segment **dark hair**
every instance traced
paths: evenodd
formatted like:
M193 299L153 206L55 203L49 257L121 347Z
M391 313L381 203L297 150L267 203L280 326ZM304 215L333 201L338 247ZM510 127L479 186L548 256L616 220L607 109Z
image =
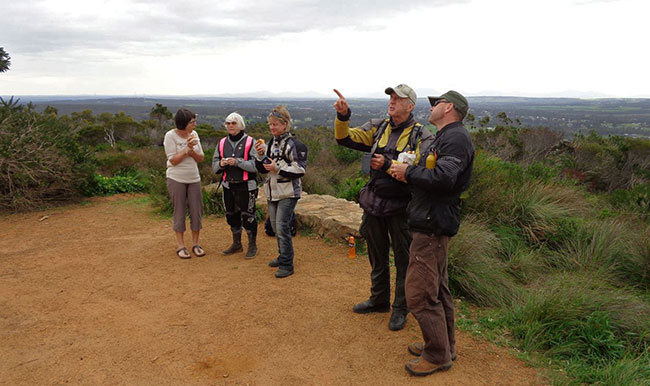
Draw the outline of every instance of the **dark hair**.
M190 110L185 108L181 108L176 112L175 117L175 121L176 127L180 130L185 130L187 126L192 119L196 117L196 114L191 111Z

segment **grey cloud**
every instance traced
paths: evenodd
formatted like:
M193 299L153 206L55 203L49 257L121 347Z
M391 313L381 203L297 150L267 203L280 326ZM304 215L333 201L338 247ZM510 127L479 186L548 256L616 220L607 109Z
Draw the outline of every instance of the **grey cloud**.
M98 14L69 16L57 19L39 7L39 3L33 0L27 0L9 5L6 10L3 44L15 47L24 54L53 53L62 50L82 51L91 48L153 55L185 48L201 47L208 49L221 46L225 42L241 40L255 40L284 33L298 33L311 30L326 30L347 26L362 30L378 28L373 23L380 19L390 24L390 16L420 8L440 7L457 3L465 3L470 0L443 1L439 0L415 0L405 3L388 0L339 0L328 2L314 0L242 1L218 1L191 0L184 2L170 1L166 2L145 0L133 1L117 15Z

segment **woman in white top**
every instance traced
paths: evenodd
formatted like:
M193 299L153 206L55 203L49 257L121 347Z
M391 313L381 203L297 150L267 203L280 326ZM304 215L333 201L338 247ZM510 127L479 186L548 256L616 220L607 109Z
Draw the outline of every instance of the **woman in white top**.
M186 208L189 204L190 223L193 244L192 251L198 258L206 254L199 244L199 236L202 225L202 201L201 182L197 163L203 162L204 156L198 135L194 130L196 123L196 114L185 108L180 108L175 115L176 128L168 131L165 135L164 142L164 147L167 158L167 187L174 207L173 222L173 229L176 235L177 244L178 248L176 252L179 258L186 259L191 257L185 245L184 239Z

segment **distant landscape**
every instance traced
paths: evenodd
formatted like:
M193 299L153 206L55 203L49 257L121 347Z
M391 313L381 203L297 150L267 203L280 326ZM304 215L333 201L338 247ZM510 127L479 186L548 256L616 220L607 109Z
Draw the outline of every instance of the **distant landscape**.
M593 130L601 135L613 135L650 137L650 99L589 99L567 98L482 97L468 97L470 104L470 113L475 117L474 121L467 122L469 126L490 127L503 123L496 116L503 111L509 118L525 127L544 127L560 132L568 136L578 132L587 133ZM42 111L48 106L55 107L61 115L88 109L97 115L104 112L115 113L122 111L137 120L148 119L151 108L157 103L165 104L173 113L181 106L190 108L199 114L199 120L218 128L222 125L224 119L231 111L239 111L248 121L255 122L265 121L267 112L278 103L288 105L296 127L307 128L318 126L332 126L334 117L333 105L334 99L307 99L303 98L271 99L202 97L190 98L156 97L49 97L21 96L21 103L32 102L38 111ZM387 101L383 99L350 99L353 125L358 125L373 117L379 117L385 114ZM429 105L426 98L420 98L415 111L416 119L423 123L427 121Z

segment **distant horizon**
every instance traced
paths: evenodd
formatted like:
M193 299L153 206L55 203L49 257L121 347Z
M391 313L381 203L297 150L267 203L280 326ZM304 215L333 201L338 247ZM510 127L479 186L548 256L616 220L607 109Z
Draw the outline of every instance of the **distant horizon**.
M174 100L185 99L249 99L272 100L284 99L287 100L313 99L318 100L335 100L336 96L331 97L322 93L280 93L261 92L257 93L221 94L188 94L184 95L166 94L53 94L38 94L4 95L0 96L5 100L12 97L31 100L46 101L50 98L53 100L60 100L68 98L72 100L95 99L128 98L158 98ZM465 96L468 98L504 98L527 99L582 99L587 100L610 99L650 99L650 97L642 96L621 97L605 95L598 95L590 96L575 94L577 95L518 95L498 94L470 94ZM359 94L351 94L345 98L356 99L374 99L376 100L387 99L387 95ZM442 93L427 93L423 94L418 91L418 99L426 100L426 96L439 95Z

